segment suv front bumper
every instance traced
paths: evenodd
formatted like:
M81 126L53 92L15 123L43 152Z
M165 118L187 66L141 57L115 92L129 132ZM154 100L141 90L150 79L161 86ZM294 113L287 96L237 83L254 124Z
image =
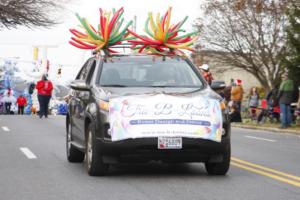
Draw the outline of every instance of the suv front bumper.
M99 152L103 157L103 161L107 163L134 162L145 162L153 160L157 160L169 162L221 162L223 159L224 152L230 151L230 137L222 138L222 142L216 142L208 140L203 139L187 138L182 138L182 149L168 149L166 150L158 149L158 138L144 138L130 139L119 141L114 142L101 139L102 138L97 138L97 145L99 148Z

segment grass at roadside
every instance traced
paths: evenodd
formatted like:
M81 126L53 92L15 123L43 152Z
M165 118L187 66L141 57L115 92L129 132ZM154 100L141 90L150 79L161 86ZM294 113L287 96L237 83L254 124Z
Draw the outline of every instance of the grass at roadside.
M263 128L270 129L275 129L291 131L295 132L299 132L300 135L300 124L298 120L296 124L292 124L292 126L285 129L279 129L280 125L280 123L272 123L268 121L264 122L266 123L258 124L257 121L251 121L251 119L243 119L243 122L241 123L236 123L237 126L243 126L252 127L256 129L265 129Z

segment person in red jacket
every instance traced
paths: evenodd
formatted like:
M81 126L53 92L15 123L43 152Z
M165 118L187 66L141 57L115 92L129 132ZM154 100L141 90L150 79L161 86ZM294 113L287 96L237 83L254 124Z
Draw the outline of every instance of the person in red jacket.
M24 107L26 106L27 102L26 98L21 94L17 99L18 110L18 114L24 115L22 114L24 114Z
M47 79L47 75L43 75L41 80L37 82L36 87L38 95L38 99L40 107L39 113L39 117L42 118L44 114L45 118L49 117L48 116L48 106L51 98L53 87L52 82Z

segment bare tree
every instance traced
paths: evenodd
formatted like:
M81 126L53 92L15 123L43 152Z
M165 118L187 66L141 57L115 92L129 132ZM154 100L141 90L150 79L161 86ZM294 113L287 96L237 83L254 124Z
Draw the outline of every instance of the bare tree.
M285 47L286 39L285 28L287 24L287 18L285 14L288 2L288 0L211 0L204 4L203 8L205 12L204 18L197 20L197 26L201 33L201 38L202 48L207 49L229 52L220 56L220 60L228 65L235 67L241 68L254 75L261 84L266 90L270 90L274 85L280 82L280 77L284 70L281 57L287 52Z
M58 23L57 19L52 15L58 11L58 10L62 9L65 2L65 0L60 1L48 0L0 0L0 29L5 28L16 28L17 26L22 25L29 27L47 27L52 26Z

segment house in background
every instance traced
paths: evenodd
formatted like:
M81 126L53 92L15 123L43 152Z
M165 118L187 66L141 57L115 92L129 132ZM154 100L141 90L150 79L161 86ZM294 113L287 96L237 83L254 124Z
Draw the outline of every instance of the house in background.
M259 82L253 75L246 71L242 69L238 68L228 65L224 64L221 60L222 55L227 54L229 54L225 52L219 51L202 50L200 51L195 51L192 55L192 59L194 63L196 66L200 66L203 64L208 64L215 80L221 80L225 81L226 85L229 85L231 79L238 79L242 80L242 84L244 88L246 95L252 86L253 88L254 86L259 87L261 86Z

